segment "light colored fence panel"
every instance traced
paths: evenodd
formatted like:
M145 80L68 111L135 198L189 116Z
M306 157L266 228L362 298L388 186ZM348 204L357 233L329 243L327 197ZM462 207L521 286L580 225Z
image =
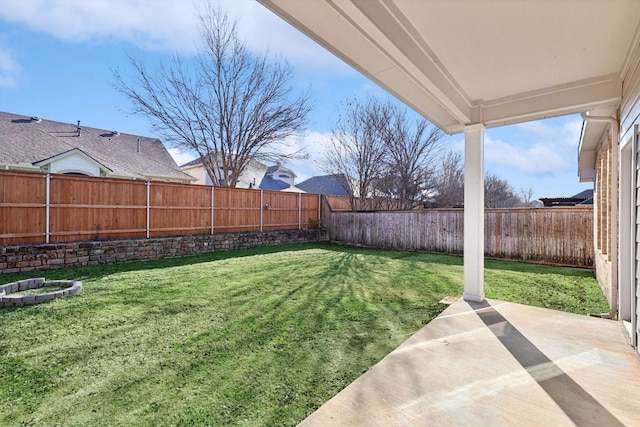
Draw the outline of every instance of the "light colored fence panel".
M44 241L46 229L46 176L41 174L0 171L0 245L19 243L38 243Z
M485 252L486 256L534 261L541 261L558 264L576 265L592 267L594 255L593 234L593 212L591 208L578 207L572 208L525 209L499 209L487 210L485 214Z
M589 208L533 208L529 209L494 209L485 211L485 255L491 257L587 267L592 267L594 254L593 245L593 211ZM329 239L349 244L400 250L463 253L463 210L431 210L426 211L394 212L331 212L329 222Z

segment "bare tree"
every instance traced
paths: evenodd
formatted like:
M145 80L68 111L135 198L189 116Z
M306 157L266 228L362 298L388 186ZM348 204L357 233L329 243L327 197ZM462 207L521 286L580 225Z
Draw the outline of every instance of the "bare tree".
M521 188L520 193L521 205L525 207L539 207L543 203L538 200L534 200L533 197L534 191L532 187L528 187L526 188Z
M434 187L434 201L428 205L431 207L460 207L464 205L464 167L462 153L451 151L444 156L441 167L436 178ZM494 174L486 173L484 183L485 207L490 208L513 207L522 206L522 201L507 180L500 178Z
M464 172L463 157L460 152L453 151L449 151L443 158L440 168L436 176L432 191L433 191L433 201L427 206L442 208L461 207L464 203Z
M368 98L363 101L352 101L348 102L345 110L336 123L331 133L329 145L325 154L325 160L321 167L328 173L342 177L342 185L350 191L351 195L359 200L358 208L364 208L367 204L367 198L373 197L372 190L374 181L379 178L384 165L383 160L385 156L385 143L383 129L385 124L388 120L388 106L373 98Z
M490 208L501 208L522 206L521 200L507 180L499 178L499 177L490 173L485 175L485 207Z
M385 134L384 139L387 153L385 158L386 170L381 174L382 193L388 195L386 205L390 208L409 210L421 206L431 190L436 170L435 161L441 147L444 133L421 117L413 123L407 118L406 111L394 105L388 104L388 122L383 130Z
M521 199L523 204L528 205L532 200L534 191L532 187L528 187L526 188L521 188L520 191Z
M407 117L406 111L388 101L384 102L374 97L347 102L345 110L339 118L331 134L330 144L325 154L326 160L322 166L326 172L343 178L343 186L350 189L352 195L358 198L360 208L368 207L380 209L412 209L420 205L429 188L435 170L433 162L444 134L425 120L421 118L413 122Z
M127 79L118 70L114 71L116 89L132 101L133 113L145 115L150 119L153 129L172 145L197 152L214 184L234 187L240 175L251 159L278 161L303 157L301 152L281 153L274 150L275 145L286 144L288 138L303 129L310 106L307 94L294 95L291 86L292 70L286 62L271 62L267 55L259 57L251 54L238 36L235 22L230 22L226 14L209 4L207 10L200 17L203 44L194 65L189 65L176 55L168 66L162 65L157 73L150 73L143 63L130 58L134 76Z

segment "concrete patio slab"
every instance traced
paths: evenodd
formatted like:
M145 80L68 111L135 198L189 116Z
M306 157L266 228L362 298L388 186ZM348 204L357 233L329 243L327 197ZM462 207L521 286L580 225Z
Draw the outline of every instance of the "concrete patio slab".
M300 426L480 426L640 426L637 416L640 394L640 359L629 344L619 322L492 300L481 303L471 303L459 300L391 353L302 422Z

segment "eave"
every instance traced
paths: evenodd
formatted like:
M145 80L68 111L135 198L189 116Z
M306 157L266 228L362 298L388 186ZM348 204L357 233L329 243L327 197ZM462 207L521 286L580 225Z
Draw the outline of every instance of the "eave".
M578 1L550 2L522 1L512 3L487 0L470 3L432 1L428 2L414 2L402 0L322 0L305 2L294 0L258 0L258 1L449 134L462 132L466 125L477 123L492 127L587 111L598 107L619 105L622 98L622 79L631 49L637 40L640 8L638 4L628 1L582 3ZM466 47L472 42L486 51L486 55L496 55L497 62L504 63L516 51L520 56L514 59L514 69L524 73L522 85L512 80L510 89L481 90L483 82L495 83L496 76L481 67L471 79L465 69L479 66L472 61L451 60L451 52ZM520 51L507 39L521 37L520 33L504 34L505 44L511 51L494 49L491 44L493 34L483 23L493 16L496 25L526 33L522 38L535 44L520 46ZM556 61L559 69L550 69L548 63L527 61L524 52L532 51L547 59L556 59L554 47L545 42L550 38L557 41L559 53L589 51L578 58L585 63L576 64L561 57ZM451 24L444 41L434 40L433 33L420 26L430 19L430 23L442 21ZM521 27L508 25L520 8L523 13ZM615 46L615 63L600 57ZM549 24L539 17L552 16L567 27ZM465 9L483 10L482 17L469 16ZM618 37L609 44L593 42L606 37ZM525 82L531 76L537 76L535 85ZM630 24L630 28L623 33L618 27ZM472 93L485 93L483 98L473 97ZM428 19L421 20L412 15L416 13ZM592 22L602 22L599 27L591 27ZM579 19L575 12L579 7L581 11ZM636 35L632 40L627 34Z

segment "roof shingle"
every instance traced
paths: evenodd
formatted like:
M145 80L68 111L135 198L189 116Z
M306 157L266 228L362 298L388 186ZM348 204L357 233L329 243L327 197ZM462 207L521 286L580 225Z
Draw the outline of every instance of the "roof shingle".
M29 117L4 112L0 112L0 163L18 164L23 163L32 164L70 150L76 148L103 164L113 171L116 176L132 176L157 177L186 181L190 181L194 178L179 170L178 166L159 139L116 132L82 126L79 133L77 124L67 124L43 119L33 120Z

